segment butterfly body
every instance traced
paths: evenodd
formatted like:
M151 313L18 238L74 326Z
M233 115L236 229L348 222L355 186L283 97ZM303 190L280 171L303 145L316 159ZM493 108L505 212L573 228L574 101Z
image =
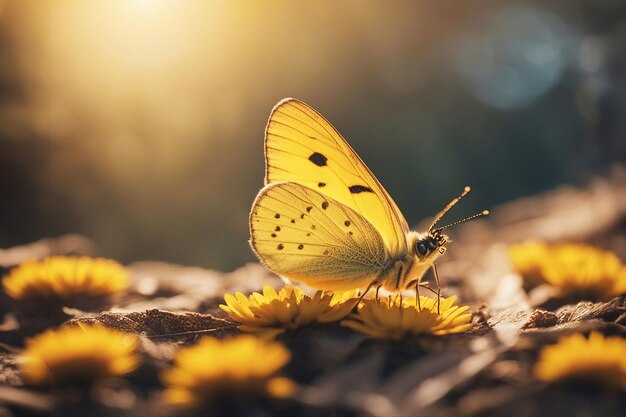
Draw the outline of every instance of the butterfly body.
M257 257L273 272L290 280L301 282L317 289L338 291L381 286L390 291L401 291L416 283L444 252L448 238L432 225L428 231L422 233L410 230L405 219L393 200L360 158L330 123L309 106L295 99L285 99L277 104L271 113L265 133L266 185L257 195L250 214L250 244Z

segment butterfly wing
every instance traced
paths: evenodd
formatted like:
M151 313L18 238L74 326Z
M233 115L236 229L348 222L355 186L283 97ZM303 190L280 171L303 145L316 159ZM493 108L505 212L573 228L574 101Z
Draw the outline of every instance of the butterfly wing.
M386 266L388 259L386 250L381 235L365 218L351 208L310 188L294 183L272 183L262 189L255 200L250 216L250 243L256 254L268 268L277 274L293 280L304 283L314 288L326 290L345 290L367 287Z
M266 172L265 183L270 184L276 182L294 182L318 191L359 213L378 231L385 245L392 256L406 252L406 241L405 234L409 229L406 221L396 205L387 192L359 157L332 125L311 107L295 99L285 99L277 104L270 116L266 130L265 142Z

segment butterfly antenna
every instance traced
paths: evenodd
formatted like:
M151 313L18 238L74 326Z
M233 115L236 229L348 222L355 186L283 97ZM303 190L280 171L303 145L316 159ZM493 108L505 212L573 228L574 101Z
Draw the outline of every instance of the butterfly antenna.
M435 230L442 230L459 224L476 218L486 216L490 214L489 210L483 210L482 212L468 217L455 222L438 228Z
M461 194L457 197L448 203L435 217L433 221L428 230L432 231L434 227L448 211L466 195L470 192L471 188L468 186L466 186Z

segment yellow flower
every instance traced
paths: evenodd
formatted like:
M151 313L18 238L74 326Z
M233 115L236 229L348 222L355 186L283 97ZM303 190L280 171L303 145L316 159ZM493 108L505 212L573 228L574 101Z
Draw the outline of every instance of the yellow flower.
M242 400L267 396L282 398L290 396L295 390L295 384L288 378L277 376L277 372L290 360L290 352L279 343L263 340L251 335L243 335L222 340L204 336L197 345L181 349L175 356L173 366L161 373L161 378L167 387L164 393L165 399L171 404L186 406L201 406L225 399Z
M510 246L509 255L515 268L531 286L545 283L557 288L560 298L607 300L626 292L626 268L615 254L597 249L591 246L582 244L569 244L547 245L539 243L528 243Z
M511 245L508 250L509 257L515 270L522 276L528 285L532 286L536 286L545 282L543 278L542 269L543 265L549 260L549 246L545 244L536 242L529 242L527 243Z
M4 291L12 298L19 300L59 299L66 302L83 298L93 298L104 297L123 290L127 287L128 273L123 266L112 260L83 257L50 257L39 261L28 261L21 264L10 272L3 280Z
M598 332L592 332L587 340L581 333L561 338L557 344L544 347L540 352L539 359L534 368L534 375L541 380L551 382L565 380L589 381L626 390L626 340L620 336L606 337Z
M261 334L267 337L274 337L287 329L291 330L314 322L323 323L337 321L347 316L357 303L356 292L338 292L333 294L317 291L312 297L306 294L299 288L291 286L286 286L277 293L273 287L267 285L263 287L263 294L254 293L248 297L239 292L234 295L226 294L225 299L226 305L220 305L221 309L228 313L232 319L241 323L240 329L244 331Z
M441 298L440 313L437 313L437 300L429 297L420 297L421 311L416 305L415 297L401 299L397 296L389 296L378 300L369 299L363 300L359 307L358 312L340 323L345 326L374 338L378 338L400 340L409 335L425 334L442 335L463 332L470 328L471 313L467 311L470 307L454 305L457 297Z
M117 331L98 325L82 325L77 327L71 326L63 327L56 330L49 330L27 341L25 349L20 357L21 372L26 380L33 384L49 384L58 385L82 383L87 383L102 378L123 375L132 371L137 367L139 360L134 354L137 343L136 337L130 334Z

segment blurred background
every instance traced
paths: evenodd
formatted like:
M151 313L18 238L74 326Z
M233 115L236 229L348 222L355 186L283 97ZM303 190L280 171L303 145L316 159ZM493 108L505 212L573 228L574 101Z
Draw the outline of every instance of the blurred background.
M390 192L412 225L435 213L468 183L475 191L451 216L450 220L564 184L582 185L626 159L626 4L623 0L501 1L453 1L369 2L356 0L301 2L282 1L126 0L0 0L0 248L72 232L93 238L101 254L125 262L152 259L230 270L254 258L247 246L248 210L263 181L263 129L272 106L283 97L296 97L315 107L339 129Z

